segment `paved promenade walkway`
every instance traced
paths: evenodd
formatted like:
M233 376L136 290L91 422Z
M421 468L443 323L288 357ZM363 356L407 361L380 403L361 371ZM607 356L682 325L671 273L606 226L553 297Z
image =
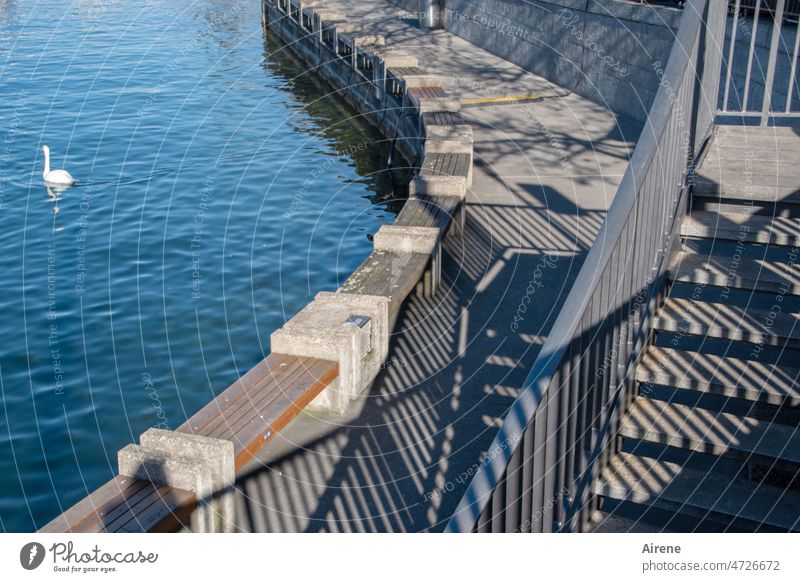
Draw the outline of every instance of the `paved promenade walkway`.
M420 31L412 21L400 20L398 8L380 0L352 2L328 2L371 31L384 33L388 47L413 51L423 69L453 78L447 89L465 99L536 93L542 100L465 107L461 113L474 127L476 161L464 236L451 236L446 245L442 288L434 299L410 298L395 328L388 364L371 389L344 418L300 416L237 485L238 528L248 531L440 531L464 492L470 475L489 445L506 410L516 396L600 226L622 176L641 126L494 56L449 33Z

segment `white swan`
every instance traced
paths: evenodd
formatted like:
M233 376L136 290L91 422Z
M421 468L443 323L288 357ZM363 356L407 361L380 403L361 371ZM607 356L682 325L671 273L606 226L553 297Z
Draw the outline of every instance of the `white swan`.
M48 145L43 145L42 150L45 156L45 162L43 176L44 181L49 184L68 186L74 185L75 179L65 170L50 170L50 151Z

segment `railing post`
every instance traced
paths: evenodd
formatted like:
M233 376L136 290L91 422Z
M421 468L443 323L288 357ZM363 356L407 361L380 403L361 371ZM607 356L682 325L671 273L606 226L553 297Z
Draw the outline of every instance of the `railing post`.
M730 42L728 53L728 57L726 65L726 74L724 95L721 110L727 111L729 101L729 97L732 79L732 74L733 60L735 52L735 48L741 8L740 6L741 0L735 0ZM724 43L725 27L723 24L723 35L720 41Z
M764 87L764 93L762 101L761 121L760 126L768 126L772 102L772 97L778 48L780 41L781 31L786 0L778 0L777 7L773 17L773 26L767 72ZM791 97L791 91L788 96Z

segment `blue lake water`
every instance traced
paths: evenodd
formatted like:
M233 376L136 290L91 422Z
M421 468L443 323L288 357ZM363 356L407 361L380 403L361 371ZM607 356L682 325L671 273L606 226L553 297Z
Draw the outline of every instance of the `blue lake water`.
M371 251L368 235L393 218L394 205L377 135L351 115L293 61L278 55L262 31L258 0L83 1L9 0L0 4L0 276L0 531L35 530L114 475L117 450L151 426L176 427L269 352L269 335L319 291L335 289ZM69 169L80 184L63 192L48 191L42 181L42 144L51 146L53 167Z

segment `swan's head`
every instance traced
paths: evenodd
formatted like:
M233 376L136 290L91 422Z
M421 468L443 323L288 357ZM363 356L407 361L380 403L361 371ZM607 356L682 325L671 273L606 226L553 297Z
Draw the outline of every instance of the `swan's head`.
M41 149L46 154L44 155L49 155L50 151L49 147L47 145L43 145Z

